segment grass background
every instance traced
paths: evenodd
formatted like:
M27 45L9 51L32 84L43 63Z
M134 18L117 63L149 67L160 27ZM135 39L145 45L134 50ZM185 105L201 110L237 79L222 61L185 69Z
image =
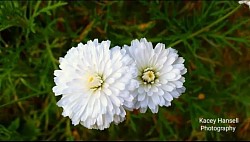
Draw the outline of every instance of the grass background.
M137 1L32 1L0 1L0 140L250 140L250 84L250 48L250 10L247 5L239 5L237 1L191 1L187 0L171 1L148 1L141 0ZM67 50L81 42L85 43L96 38L100 40L111 40L112 46L130 44L131 40L145 37L155 45L160 42L177 49L180 55L184 57L188 71L185 75L186 79L185 85L187 89L178 99L174 99L170 107L161 107L156 115L149 111L145 114L141 114L137 111L127 112L126 120L118 125L112 124L109 129L102 131L85 129L82 125L73 126L70 119L61 115L62 109L55 105L61 97L55 97L52 91L54 85L53 78L53 72L59 65L58 59L66 54ZM239 118L239 123L230 125L237 127L235 132L224 132L200 131L200 124L198 120L200 117L207 118ZM228 126L229 124L217 124L214 126Z

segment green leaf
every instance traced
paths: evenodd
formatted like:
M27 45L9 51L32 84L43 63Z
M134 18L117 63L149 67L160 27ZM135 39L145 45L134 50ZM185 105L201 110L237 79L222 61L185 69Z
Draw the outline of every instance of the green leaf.
M19 127L20 125L20 121L19 117L17 118L13 121L11 121L13 122L9 125L8 130L12 131L16 131Z
M11 132L2 125L0 125L0 140L9 140L11 136Z
M36 140L38 135L40 135L40 130L36 125L35 120L29 119L28 119L24 125L21 131L22 137L23 135L24 140Z

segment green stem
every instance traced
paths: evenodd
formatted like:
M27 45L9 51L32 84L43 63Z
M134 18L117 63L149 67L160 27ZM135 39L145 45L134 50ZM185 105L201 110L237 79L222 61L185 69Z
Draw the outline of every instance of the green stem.
M1 105L0 104L0 108L4 107L8 105L16 103L20 101L26 100L33 97L45 94L46 92L47 94L47 91L43 91L43 92L36 93L32 95L21 98L17 100L11 101L5 104Z
M185 39L193 38L195 36L203 32L208 30L213 26L217 24L225 19L234 13L240 6L240 5L234 9L230 12L224 16L220 18L214 22L207 26L194 33L190 35L186 38ZM183 42L184 39L181 39L175 42L170 44L168 47L172 47L182 42Z
M49 44L48 39L46 36L45 40L46 44L45 42L46 46L46 48L52 63L55 70L58 69L57 65L56 65L54 57Z

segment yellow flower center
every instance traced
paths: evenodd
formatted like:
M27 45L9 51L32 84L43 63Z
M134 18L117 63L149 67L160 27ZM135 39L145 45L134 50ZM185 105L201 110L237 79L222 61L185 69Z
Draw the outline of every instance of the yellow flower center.
M94 77L90 76L92 77L89 77L88 81L89 83L93 81L94 79Z
M103 83L102 77L98 75L93 75L95 76L90 76L88 79L88 84L90 89L95 91L96 90L100 88L101 88L101 87Z
M158 78L158 73L159 75L158 71L156 74L155 71L152 69L154 68L148 68L144 69L141 75L142 82L145 84L154 84L156 80L157 83L157 80L160 81L156 78Z
M148 82L150 82L154 81L155 77L154 72L152 71L146 71L148 72L144 72L142 78L144 80Z

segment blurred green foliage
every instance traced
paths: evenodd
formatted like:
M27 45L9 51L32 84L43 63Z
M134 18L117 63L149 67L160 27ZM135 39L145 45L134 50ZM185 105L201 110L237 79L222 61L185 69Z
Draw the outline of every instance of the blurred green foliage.
M235 1L191 1L187 0L171 1L149 1L142 0L138 1L0 1L0 140L250 140L250 83L250 51L250 25L249 18L250 10L247 5L240 5ZM61 98L54 96L52 89L54 85L53 78L53 71L58 68L58 59L66 54L67 50L81 42L85 42L97 38L101 40L111 40L112 46L130 44L131 40L145 37L154 44L161 42L178 50L180 55L184 57L187 69L186 80L184 84L187 88L185 93L173 101L171 107L161 107L156 115L148 111L143 115L136 110L127 113L126 120L118 125L112 124L110 128L103 131L90 130L80 125L73 126L69 118L64 118L61 114L62 108L57 107L56 102ZM233 125L237 127L235 132L224 132L200 131L199 117L208 118L239 118L239 123Z

